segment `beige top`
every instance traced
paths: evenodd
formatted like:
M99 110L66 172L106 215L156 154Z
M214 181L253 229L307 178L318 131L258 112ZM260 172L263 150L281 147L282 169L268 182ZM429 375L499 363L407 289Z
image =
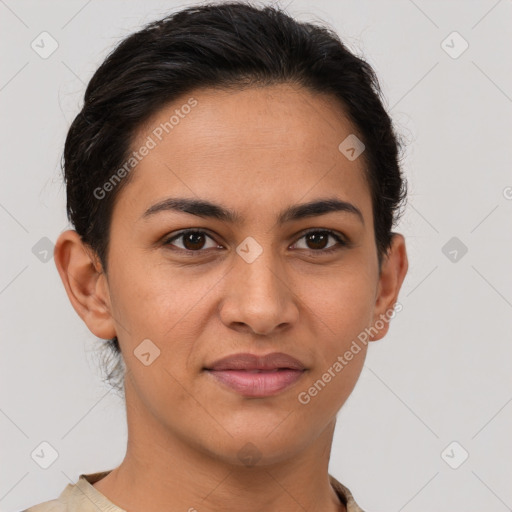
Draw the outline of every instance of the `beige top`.
M111 470L80 475L78 481L74 484L68 484L57 499L44 502L33 506L21 512L127 512L115 505L105 496L96 489L92 484L106 476ZM330 482L340 499L345 505L348 512L364 512L356 503L350 491L333 477L329 475Z

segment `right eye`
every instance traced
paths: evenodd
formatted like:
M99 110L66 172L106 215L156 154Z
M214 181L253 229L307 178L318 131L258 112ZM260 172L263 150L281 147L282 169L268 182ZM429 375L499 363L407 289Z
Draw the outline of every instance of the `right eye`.
M214 244L206 248L221 247L213 239L213 238L204 231L193 229L185 230L168 238L163 242L164 246L171 246L176 247L173 241L181 239L183 246L176 249L189 252L205 252L200 250L204 248L206 239L211 239Z

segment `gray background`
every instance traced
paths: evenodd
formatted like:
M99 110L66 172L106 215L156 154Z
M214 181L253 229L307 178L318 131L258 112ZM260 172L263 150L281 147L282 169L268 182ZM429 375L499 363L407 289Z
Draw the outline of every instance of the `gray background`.
M410 142L404 164L410 190L408 208L397 230L406 235L410 266L399 300L404 305L384 339L372 344L358 385L339 415L329 471L352 490L360 505L369 511L504 511L512 508L512 381L511 376L512 278L512 148L511 1L326 1L285 0L280 4L300 20L328 21L353 51L361 52L376 70L397 129ZM1 161L0 214L2 246L0 272L1 350L0 426L1 432L0 510L10 512L55 497L81 473L111 469L120 463L125 453L126 431L123 402L103 384L95 354L99 343L71 308L50 253L44 253L68 225L65 216L65 196L59 166L66 130L80 107L86 82L115 43L143 24L193 2L151 1L28 1L0 0L0 88L2 156ZM30 45L46 30L60 46L45 60ZM41 442L51 443L59 457L45 470L33 454L41 450ZM465 40L470 45L461 55Z

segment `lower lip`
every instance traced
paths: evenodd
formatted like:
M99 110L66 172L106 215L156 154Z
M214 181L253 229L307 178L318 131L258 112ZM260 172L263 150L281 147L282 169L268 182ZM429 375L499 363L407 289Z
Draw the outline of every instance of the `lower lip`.
M262 397L271 396L276 394L291 386L301 378L304 372L300 370L285 369L271 372L269 371L255 372L236 370L226 370L220 371L206 370L213 376L228 387L244 396L251 397Z

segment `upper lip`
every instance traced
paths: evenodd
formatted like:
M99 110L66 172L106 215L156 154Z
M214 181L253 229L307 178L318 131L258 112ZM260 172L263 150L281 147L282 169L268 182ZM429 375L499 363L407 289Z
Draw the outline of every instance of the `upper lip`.
M243 353L233 354L218 360L206 368L208 370L220 371L225 370L269 370L282 369L305 370L305 366L298 360L284 353L279 352L275 352L260 356L249 353Z

